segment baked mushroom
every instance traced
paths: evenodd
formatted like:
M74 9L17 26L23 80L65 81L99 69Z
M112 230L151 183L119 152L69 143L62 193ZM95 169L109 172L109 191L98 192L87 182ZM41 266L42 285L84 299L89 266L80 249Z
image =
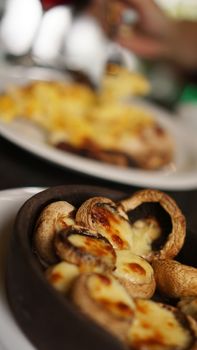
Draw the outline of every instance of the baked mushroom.
M61 231L55 236L54 243L56 253L61 259L70 263L75 264L80 267L80 270L84 272L99 271L110 271L114 269L115 265L116 258L116 254L112 246L108 240L95 231L75 225Z
M118 205L111 200L107 198L101 197L93 197L84 202L78 210L76 214L76 223L82 226L88 227L97 231L102 235L107 238L115 249L129 249L132 244L132 237L131 230L127 215L120 205Z
M135 314L135 305L133 301L129 296L123 286L111 275L106 275L95 273L91 274L83 274L76 280L73 286L71 296L72 300L76 306L78 306L81 312L97 322L107 330L124 341Z
M197 321L197 297L185 297L180 300L177 305L180 310L185 313L185 314L190 316Z
M143 190L136 193L128 199L121 201L121 204L129 216L132 226L134 230L133 235L133 242L134 240L132 251L138 255L140 255L150 261L156 258L164 259L167 258L174 258L178 253L182 247L185 239L186 231L186 222L184 216L173 199L163 192L155 190Z
M196 341L194 332L188 319L180 310L149 300L135 299L136 309L136 314L128 333L127 341L129 346L133 349L138 350L142 350L146 349L151 350L178 350L195 349L195 345Z
M80 272L78 266L63 261L55 265L48 268L45 273L46 278L49 283L58 291L64 294L66 294L69 290L73 282L79 274Z
M154 273L152 268L150 264L144 259L132 253L128 250L121 250L116 252L116 267L113 273L116 278L121 282L126 289L130 296L136 298L151 298L154 293L156 284L155 283Z
M65 228L69 226L74 224L74 217L75 209L72 205L65 201L57 201L59 202L54 202L45 207L41 213L36 223L33 240L34 240L34 246L37 254L42 262L51 265L57 263L57 257L54 250L53 241L56 233Z
M166 259L157 259L152 262L153 267L155 275L156 283L158 290L169 297L173 298L188 297L197 296L197 269L193 267L182 264L174 260Z

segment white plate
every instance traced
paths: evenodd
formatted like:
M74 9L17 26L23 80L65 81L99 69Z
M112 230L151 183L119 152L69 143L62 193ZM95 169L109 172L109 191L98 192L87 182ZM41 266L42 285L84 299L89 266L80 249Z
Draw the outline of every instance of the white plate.
M158 171L147 171L130 168L127 169L102 163L56 149L47 144L45 139L45 135L33 126L21 121L15 121L10 124L0 123L0 134L15 144L36 155L63 167L72 169L86 174L113 181L129 185L135 185L144 187L148 187L172 190L183 190L197 188L197 141L190 131L186 133L176 116L172 115L161 109L150 104L139 101L137 103L153 113L156 118L163 127L167 129L172 136L175 142L176 153L175 158L175 162L165 169ZM16 84L23 83L28 80L46 79L50 77L50 71L44 71L37 69L25 70L21 68L20 69L4 73L0 70L0 77L2 78L0 82L0 88L6 87L11 82ZM54 78L60 78L54 72Z
M14 222L16 214L19 209L26 200L35 194L44 189L41 188L23 188L19 189L13 189L2 191L0 191L0 350L35 350L35 349L24 335L20 329L13 316L8 304L6 296L4 280L5 278L6 256L9 243L10 236Z
M167 129L172 135L175 142L176 151L175 162L165 169L158 171L147 171L130 168L128 169L118 167L87 159L83 157L77 156L70 153L61 151L52 147L46 143L44 134L35 127L23 121L16 120L10 124L0 123L0 134L15 144L30 152L65 168L69 168L80 172L116 182L131 185L137 185L139 186L173 190L184 190L197 188L197 141L188 130L186 134L175 116L171 116L162 110L152 106L145 106L154 113L161 125Z

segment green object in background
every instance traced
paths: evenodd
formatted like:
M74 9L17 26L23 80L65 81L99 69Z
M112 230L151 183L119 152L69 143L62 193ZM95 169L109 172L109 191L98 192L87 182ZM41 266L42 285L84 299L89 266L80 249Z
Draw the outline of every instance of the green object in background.
M193 103L197 104L197 86L195 85L189 85L184 88L180 101L180 102L185 103Z

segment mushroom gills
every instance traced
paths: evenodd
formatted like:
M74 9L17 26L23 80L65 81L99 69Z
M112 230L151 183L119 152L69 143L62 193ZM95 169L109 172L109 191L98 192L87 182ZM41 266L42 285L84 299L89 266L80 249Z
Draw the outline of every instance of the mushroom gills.
M155 285L154 272L150 264L144 259L139 256L133 254L128 250L124 250L126 251L121 250L116 252L116 267L113 273L116 278L122 283L132 297L143 298L150 298L154 293L155 289Z
M195 341L195 338L189 324L182 314L178 312L170 310L167 308L150 300L142 300L138 299L136 302L136 316L130 328L128 335L128 342L134 349L138 349L159 350L173 350L178 349L183 350L191 348Z
M80 273L79 269L76 265L70 264L66 262L61 262L47 269L45 273L46 278L51 285L58 291L64 294L67 294L72 285L73 282L77 277Z
M96 271L100 272L109 270L113 270L115 266L116 254L112 246L108 240L104 237L99 234L95 231L86 229L82 227L76 226L72 226L67 229L59 232L56 237L54 242L57 255L63 260L68 262L79 266L81 272L87 272Z

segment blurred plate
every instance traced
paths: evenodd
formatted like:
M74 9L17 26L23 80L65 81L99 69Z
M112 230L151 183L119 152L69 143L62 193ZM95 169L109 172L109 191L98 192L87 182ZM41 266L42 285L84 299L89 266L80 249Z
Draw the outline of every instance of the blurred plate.
M5 260L7 257L7 249L15 218L16 214L21 206L24 202L35 194L44 189L41 188L22 188L18 189L12 189L8 190L0 191L0 315L1 313L0 322L0 350L36 350L30 343L24 335L17 324L8 305L4 283Z
M22 148L44 159L52 162L57 165L100 178L129 185L135 185L145 187L157 188L171 190L183 190L197 188L197 141L191 132L185 133L185 130L179 121L176 116L170 114L160 108L148 103L145 103L140 101L132 102L144 107L152 113L158 121L172 136L174 140L176 153L174 162L164 169L157 171L150 171L128 168L127 169L99 162L56 149L47 144L43 133L34 126L25 121L15 121L10 124L0 123L0 134L13 143ZM27 80L37 79L43 79L50 78L50 72L44 70L44 77L40 68L27 71L22 76L27 78ZM18 84L22 79L18 72L17 79ZM53 77L58 79L58 74ZM9 77L6 79L10 82Z
M59 80L64 81L65 79L68 80L69 76L57 70L50 68L34 67L14 66L10 66L9 64L1 63L0 66L0 91L4 91L8 87L11 85L23 85L29 82L30 81L45 80L43 81L54 80Z

